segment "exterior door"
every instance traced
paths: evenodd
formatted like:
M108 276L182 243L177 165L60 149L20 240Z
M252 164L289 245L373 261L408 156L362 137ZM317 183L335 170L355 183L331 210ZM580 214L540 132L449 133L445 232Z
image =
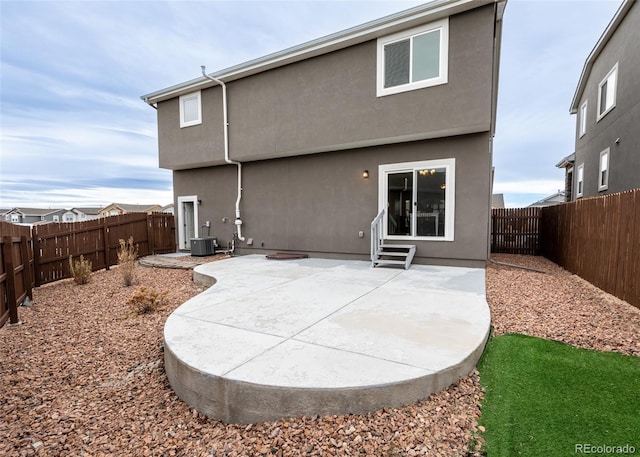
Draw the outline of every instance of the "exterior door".
M183 197L178 197L178 225L179 229L178 234L178 245L180 250L191 250L191 239L198 237L197 222L198 218L197 211L197 196L185 196Z

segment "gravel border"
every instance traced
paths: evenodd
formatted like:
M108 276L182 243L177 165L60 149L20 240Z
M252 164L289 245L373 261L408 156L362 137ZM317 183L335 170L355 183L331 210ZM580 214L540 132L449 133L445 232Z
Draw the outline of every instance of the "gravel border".
M0 436L0 456L115 455L170 456L267 456L330 455L411 456L415 455L468 456L470 447L476 442L482 395L476 371L455 385L420 402L400 408L390 408L363 415L303 417L247 426L228 425L206 418L178 399L169 386L163 369L162 329L169 312L202 290L190 281L192 271L139 267L135 287L123 287L117 268L93 274L90 284L78 286L68 279L35 289L33 307L19 309L22 326L0 328ZM601 291L543 258L497 255L494 259L544 270L546 274L489 264L487 270L487 294L496 334L519 332L558 340L583 347L639 355L640 310ZM167 304L153 314L137 315L126 301L141 286L167 292Z

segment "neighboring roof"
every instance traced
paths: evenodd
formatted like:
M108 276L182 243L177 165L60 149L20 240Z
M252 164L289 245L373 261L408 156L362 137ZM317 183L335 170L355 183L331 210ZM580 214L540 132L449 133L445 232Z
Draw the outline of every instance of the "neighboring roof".
M146 204L142 205L136 204L129 204L113 203L100 209L101 212L108 208L112 207L116 207L124 211L129 212L146 212L156 208L160 208L160 205L154 204Z
M431 2L378 19L314 40L237 65L209 74L214 78L223 80L227 82L331 52L342 49L422 24L460 13L489 4L497 4L497 20L501 21L507 0L436 0ZM202 76L195 79L141 96L141 99L150 105L190 92L213 86L217 84Z
M100 212L102 208L98 207L82 208L75 207L70 209L70 211L83 213L87 215L99 215Z
M592 68L595 61L607 44L628 12L637 0L624 0L586 60L570 108L570 114L576 114L589 76Z
M26 216L45 216L49 214L57 212L63 210L59 208L57 209L51 209L29 208L14 208L5 214L14 213L20 213Z
M557 168L566 168L573 165L575 161L575 152L564 158L559 162L556 165Z
M565 202L565 191L559 191L554 194L537 201L527 206L532 207L540 207L551 206L559 204Z
M493 194L491 204L492 208L503 208L505 207L504 198L504 194L500 193L501 194Z

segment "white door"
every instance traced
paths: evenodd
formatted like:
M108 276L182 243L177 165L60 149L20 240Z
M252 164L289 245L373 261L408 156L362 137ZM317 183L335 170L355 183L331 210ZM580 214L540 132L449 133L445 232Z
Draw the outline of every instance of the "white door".
M183 196L178 198L178 235L179 250L191 250L191 238L198 238L197 222L198 218L197 209L197 196Z

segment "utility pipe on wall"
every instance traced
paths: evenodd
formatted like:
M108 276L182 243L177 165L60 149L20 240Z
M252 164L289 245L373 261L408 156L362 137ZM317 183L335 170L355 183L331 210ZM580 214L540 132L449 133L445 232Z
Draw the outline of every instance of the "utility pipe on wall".
M237 196L235 208L236 215L235 224L237 228L237 236L239 241L243 241L246 239L242 235L241 226L242 228L242 221L240 217L240 204L242 192L242 165L239 161L234 161L229 158L228 121L228 117L226 84L222 81L218 79L206 74L206 68L203 64L201 68L203 76L208 79L219 84L222 88L223 106L224 139L224 159L227 164L235 164L237 167Z

